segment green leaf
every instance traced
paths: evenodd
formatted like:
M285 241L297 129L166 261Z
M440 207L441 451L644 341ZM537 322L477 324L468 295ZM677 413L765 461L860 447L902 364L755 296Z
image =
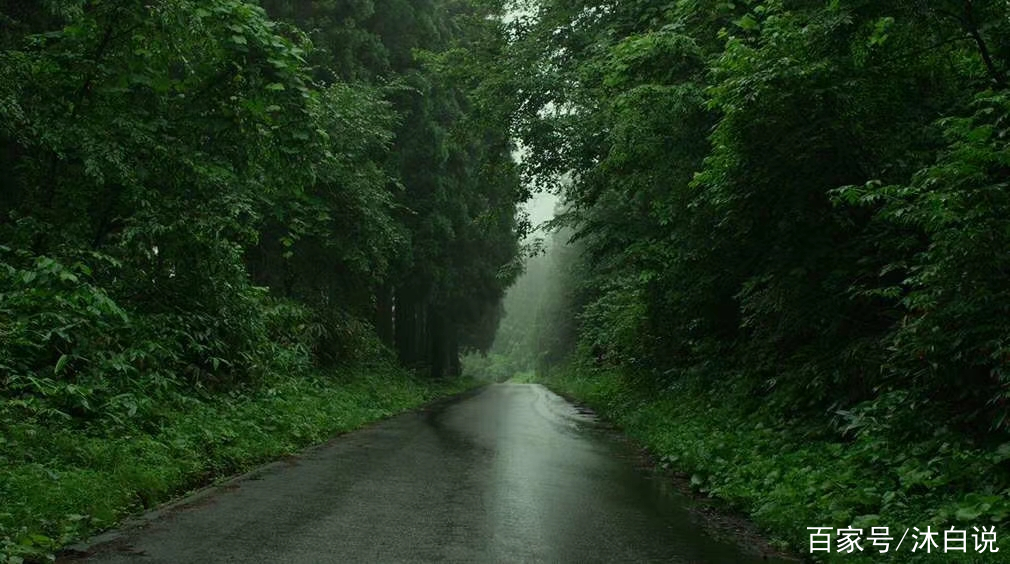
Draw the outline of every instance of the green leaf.
M755 30L759 28L759 23L749 14L747 14L742 17L733 23L745 31L751 31Z
M978 506L973 506L969 507L959 507L955 513L955 518L960 521L974 521L983 513Z
M58 360L54 368L54 375L58 375L62 372L66 365L69 360L69 356L63 353Z

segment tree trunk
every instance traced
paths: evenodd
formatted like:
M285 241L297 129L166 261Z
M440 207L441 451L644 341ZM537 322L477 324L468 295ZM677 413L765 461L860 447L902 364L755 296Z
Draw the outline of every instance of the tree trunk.
M976 43L980 55L994 84L1001 89L1007 87L1007 78L1003 70L998 67L993 58L986 42L982 35L974 13L974 4L973 0L964 0L964 23L966 29Z
M376 309L374 322L377 333L382 343L390 347L394 347L394 320L393 316L394 300L393 292L391 288L388 284L382 284L379 288L376 294Z
M444 315L439 311L434 311L430 317L431 321L430 348L430 361L431 377L436 378L442 378L451 373L453 369L451 358L451 341L450 328Z
M451 325L449 328L448 352L449 356L449 375L453 377L459 377L462 372L459 350L459 344L457 331L455 325Z
M417 329L416 308L411 292L403 287L396 291L394 318L393 322L395 345L400 363L404 365L409 365L415 362L414 353L416 345L416 333Z

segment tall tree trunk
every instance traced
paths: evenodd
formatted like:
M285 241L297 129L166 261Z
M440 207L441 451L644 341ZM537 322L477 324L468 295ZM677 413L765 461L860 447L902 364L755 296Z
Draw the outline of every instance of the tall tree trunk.
M412 293L407 288L399 288L395 294L394 329L395 346L397 351L400 363L404 365L412 364L416 359L414 353L416 346L417 323L416 312L416 306Z
M445 344L445 325L444 320L439 312L433 312L431 319L430 365L430 370L432 378L442 378L445 374L447 368Z
M430 360L431 374L433 378L440 378L458 375L460 369L458 353L458 345L455 328L449 321L448 317L442 311L435 311L431 317Z
M457 328L455 324L449 326L448 331L449 337L447 350L449 355L449 372L450 376L457 377L461 375L462 371L460 359L459 344Z
M414 362L420 364L428 364L430 360L429 356L431 328L429 308L427 304L419 300L416 312L416 321L414 338L413 343L414 346L413 353Z
M382 343L391 347L394 345L394 323L393 314L394 300L392 288L387 284L382 284L376 292L376 307L374 323L376 328L376 331Z
M981 57L991 78L996 86L1001 89L1006 88L1007 84L1007 78L1003 69L999 68L994 60L986 42L982 34L977 20L975 16L973 0L964 0L964 24L967 31L975 42Z

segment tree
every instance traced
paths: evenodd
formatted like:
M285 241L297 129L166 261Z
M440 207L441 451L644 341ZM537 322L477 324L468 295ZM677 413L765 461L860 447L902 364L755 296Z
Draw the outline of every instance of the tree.
M875 399L895 388L911 389L976 423L980 417L1004 425L1003 344L1005 332L999 311L1003 266L991 249L998 245L1005 171L999 165L1007 66L1005 2L833 1L778 0L769 2L540 2L513 26L512 73L520 94L516 131L531 153L525 177L563 192L568 210L559 222L572 228L586 259L580 274L592 291L576 315L583 351L605 351L608 362L644 372L656 383L701 369L716 381L746 386L784 411L833 409ZM968 373L973 392L956 391ZM570 186L556 187L560 177L571 177ZM970 291L966 279L979 281Z

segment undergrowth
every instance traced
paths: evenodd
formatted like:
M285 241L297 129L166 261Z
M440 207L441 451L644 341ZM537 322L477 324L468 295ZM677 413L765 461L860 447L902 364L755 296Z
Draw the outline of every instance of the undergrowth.
M172 403L156 406L143 421L124 420L114 425L106 419L69 426L65 421L28 420L0 422L0 560L5 564L52 560L57 549L113 525L124 516L160 504L180 494L331 437L472 385L470 380L434 381L417 378L389 365L374 365L303 376L286 376L251 387L205 397L178 395Z
M1003 539L1010 506L1009 445L984 449L924 416L917 421L915 434L892 428L891 414L899 412L900 398L885 395L854 410L838 413L829 426L764 408L745 391L707 385L702 377L687 376L664 389L643 389L630 374L575 365L537 377L544 384L587 403L652 452L663 467L684 474L696 490L750 516L779 547L809 555L810 527L855 528L864 529L863 553L837 554L834 535L830 555L818 552L812 560L832 562L1010 562L1010 550L976 554L971 536L973 526L996 527L997 545L1010 546ZM939 546L926 557L923 547L912 553L913 526L923 530L929 525L934 532L952 528L968 530L967 554L943 552L943 532L936 537ZM882 555L865 539L872 527L887 526L893 539L889 553ZM911 531L897 554L893 551L906 528Z

